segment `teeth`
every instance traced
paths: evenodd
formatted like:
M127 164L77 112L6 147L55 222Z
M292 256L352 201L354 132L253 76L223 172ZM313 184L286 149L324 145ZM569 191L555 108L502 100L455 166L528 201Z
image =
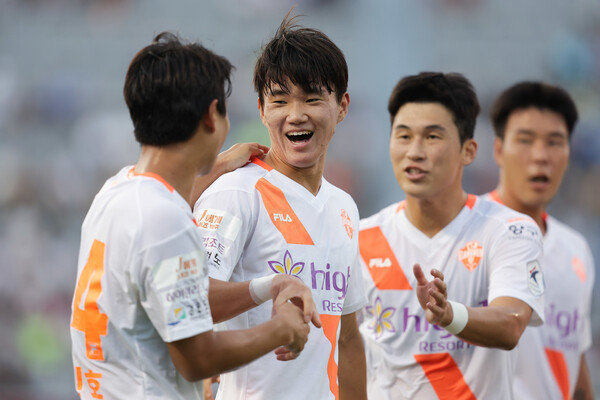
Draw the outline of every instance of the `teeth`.
M297 136L308 135L312 133L309 131L303 131L301 132L293 132L286 134L289 136Z
M407 171L409 173L420 173L421 171L420 169L414 168L408 168Z

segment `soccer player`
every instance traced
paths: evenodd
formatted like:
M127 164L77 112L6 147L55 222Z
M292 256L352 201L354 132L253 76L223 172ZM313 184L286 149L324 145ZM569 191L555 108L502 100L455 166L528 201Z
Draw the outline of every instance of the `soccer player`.
M134 57L126 74L124 93L141 151L136 165L124 168L106 182L95 198L83 224L71 324L72 351L77 392L83 399L202 399L202 384L192 382L237 367L284 345L294 355L301 351L308 336L308 320L313 317L310 289L293 278L273 280L270 285L256 282L220 285L236 295L227 301L238 310L256 305L252 298L252 289L265 297L275 296L280 305L272 319L245 331L214 332L208 297L207 260L202 237L196 226L189 202L195 177L209 172L230 128L225 101L229 91L231 65L228 60L211 52L198 44L183 44L173 34L163 33ZM212 312L216 321L233 311L221 305L222 314ZM260 150L242 146L241 154L260 154ZM291 299L297 303L301 300L307 312L305 316L297 306L287 303Z
M235 282L252 278L267 281L278 275L292 276L310 286L320 315L323 329L312 329L307 344L298 358L288 363L277 363L276 356L269 354L238 370L222 375L217 399L303 400L308 399L366 399L366 378L364 350L354 313L365 305L358 255L358 210L351 197L325 180L323 174L327 149L338 123L345 118L349 105L347 65L342 51L322 32L297 26L287 14L274 36L265 46L256 63L254 77L260 116L269 133L271 145L266 156L221 177L202 194L193 210L209 251L209 272L212 279ZM271 314L271 303L266 303L227 322L228 328L247 328L268 320Z
M374 215L361 221L359 239L364 278L369 304L365 309L361 328L367 353L369 397L375 399L512 399L513 353L508 351L516 346L527 324L540 325L543 318L543 283L540 265L541 233L533 220L508 208L466 193L462 185L463 169L475 159L477 146L473 136L479 105L473 86L462 75L424 72L400 80L392 91L388 105L391 120L390 153L395 176L407 199L391 205Z
M515 397L526 399L594 399L593 390L584 354L591 346L590 308L594 276L594 264L588 243L581 234L547 214L546 208L559 188L569 160L570 141L578 116L575 104L567 92L558 87L540 82L520 82L499 95L492 108L491 117L495 131L494 156L499 168L499 184L489 197L513 209L528 215L536 221L543 234L543 256L540 261L543 267L546 285L545 302L546 323L542 327L526 328L517 350L518 354L515 382Z

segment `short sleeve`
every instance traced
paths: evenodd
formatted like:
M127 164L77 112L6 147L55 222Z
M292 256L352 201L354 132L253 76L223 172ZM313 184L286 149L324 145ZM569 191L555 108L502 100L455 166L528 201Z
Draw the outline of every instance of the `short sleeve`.
M499 227L489 256L489 260L491 267L488 303L499 297L512 297L523 301L531 307L534 312L528 325L533 326L542 325L544 320L544 309L543 294L545 290L545 284L543 274L543 266L539 263L542 253L542 236L538 226L531 219L522 219L517 221L505 223Z
M580 346L579 351L583 353L591 348L592 344L592 334L591 317L592 297L595 278L595 265L591 251L587 242L585 242L585 249L586 249L584 261L586 270L586 281L584 303L584 309L583 328L581 333Z
M213 324L208 297L208 271L206 257L201 242L201 237L192 223L188 221L189 228L161 243L144 249L141 254L143 268L140 273L140 298L142 306L164 342L171 342L196 335L212 329Z
M346 315L361 309L367 304L367 300L364 287L362 272L362 267L358 251L358 245L354 259L354 262L351 268L349 279L347 294L344 303L342 314Z

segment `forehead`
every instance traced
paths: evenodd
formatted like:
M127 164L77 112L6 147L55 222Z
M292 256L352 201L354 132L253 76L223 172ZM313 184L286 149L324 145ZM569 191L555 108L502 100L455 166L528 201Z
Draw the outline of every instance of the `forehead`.
M456 128L452 114L446 107L439 103L418 103L410 102L401 106L398 110L394 118L393 127L395 128L401 124L410 128L422 128L434 125L440 125L447 129Z
M265 96L280 95L284 94L289 95L297 95L320 94L328 94L327 88L321 85L313 85L309 84L305 85L299 85L293 82L288 78L282 83L278 83L274 81L269 82L265 89Z
M508 117L506 125L505 134L516 134L524 131L542 134L559 134L568 136L568 131L566 122L562 115L556 112L546 109L540 109L533 106L528 108L514 110Z

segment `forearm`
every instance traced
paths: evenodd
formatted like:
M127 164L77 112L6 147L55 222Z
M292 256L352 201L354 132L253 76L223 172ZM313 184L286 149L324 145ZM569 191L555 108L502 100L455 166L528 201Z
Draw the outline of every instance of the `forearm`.
M210 282L209 287L209 300L213 321L216 323L224 321L234 317L254 307L257 305L251 297L249 289L249 281L243 282L227 282L211 278L209 278Z
M367 399L366 384L366 364L364 348L361 336L357 326L355 316L354 321L350 321L351 326L348 330L345 326L342 327L339 342L339 361L338 376L340 395L340 400L363 400ZM342 316L342 324L345 324L344 318L347 316Z
M218 162L219 160L217 159L210 172L204 175L200 175L196 176L192 190L191 196L189 200L189 203L193 209L196 202L203 192L218 178L224 173L228 171L225 170L225 166Z
M517 344L531 317L532 311L525 303L515 299L509 298L498 298L487 307L468 307L468 322L464 329L456 336L468 342L479 346L509 350L513 349ZM517 301L522 304L515 304L514 301Z
M231 370L248 363L261 356L289 342L280 321L276 319L272 319L260 325L246 330L226 331L216 332L212 330L196 336L167 344L171 358L178 371L189 381L194 381L207 378Z

